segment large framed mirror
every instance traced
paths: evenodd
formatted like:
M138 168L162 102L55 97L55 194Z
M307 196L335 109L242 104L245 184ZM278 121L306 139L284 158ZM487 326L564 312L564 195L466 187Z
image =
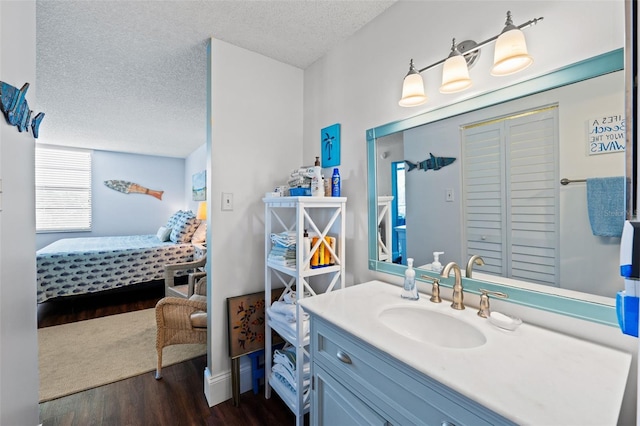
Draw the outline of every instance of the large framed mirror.
M439 257L442 264L454 261L463 268L472 254L482 254L486 265L475 266L472 279L464 278L465 291L478 293L480 288L506 292L511 302L616 326L615 295L624 285L619 273L619 237L594 235L588 215L586 180L593 178L617 178L623 187L620 209L610 214L625 217L631 192L625 173L626 158L633 152L625 149L625 79L623 50L619 49L560 69L549 74L410 118L367 130L369 201L369 269L402 276L408 256L413 258L419 275L437 276L431 267L434 252L445 252ZM541 234L545 242L535 241Z

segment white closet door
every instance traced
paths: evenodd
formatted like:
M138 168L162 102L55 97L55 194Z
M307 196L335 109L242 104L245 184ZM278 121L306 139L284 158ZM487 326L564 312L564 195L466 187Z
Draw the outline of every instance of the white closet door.
M558 285L559 277L558 270L559 266L558 251L559 238L558 169L557 128L558 108L552 108L505 121L509 170L507 172L507 191L508 197L507 212L509 235L509 277L554 285Z
M504 144L503 127L502 122L470 127L463 130L463 191L464 217L466 241L466 254L467 258L475 254L481 255L486 263L481 271L506 276L507 272L505 260L506 235L505 231L507 224L504 209L505 190L504 177Z
M466 252L467 257L477 254L482 256L486 265L478 269L484 272L558 286L559 274L559 261L557 257L559 240L558 170L557 107L547 108L467 126L462 129L463 149L463 190L465 218Z

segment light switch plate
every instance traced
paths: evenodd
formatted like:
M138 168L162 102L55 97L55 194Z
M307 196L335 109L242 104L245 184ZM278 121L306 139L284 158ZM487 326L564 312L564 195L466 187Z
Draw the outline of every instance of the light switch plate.
M445 200L448 202L453 202L454 200L454 190L449 188L445 190Z
M221 209L224 211L232 211L233 209L233 194L231 193L222 193L222 198Z

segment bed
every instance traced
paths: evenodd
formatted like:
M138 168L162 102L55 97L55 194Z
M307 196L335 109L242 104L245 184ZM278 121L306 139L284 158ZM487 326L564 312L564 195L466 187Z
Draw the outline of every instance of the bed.
M161 227L156 235L117 236L61 239L54 242L36 252L37 268L37 302L41 303L54 298L92 293L163 279L166 264L193 261L194 257L196 239L194 234L200 232L200 221L191 213L179 211L169 219L167 226Z

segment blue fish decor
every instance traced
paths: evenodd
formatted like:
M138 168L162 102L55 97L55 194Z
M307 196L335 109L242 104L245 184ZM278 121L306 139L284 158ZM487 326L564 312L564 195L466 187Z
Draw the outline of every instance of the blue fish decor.
M26 82L20 90L7 83L0 81L0 109L4 114L6 119L9 124L17 127L20 132L28 131L30 126L34 138L38 138L39 128L41 122L45 115L42 111L32 118L33 111L29 109L27 101L25 97L30 84Z
M420 170L424 170L425 172L430 169L436 171L454 162L457 158L449 157L435 157L431 152L429 158L418 163L413 163L407 160L404 161L408 166L407 172L409 172L416 168Z

